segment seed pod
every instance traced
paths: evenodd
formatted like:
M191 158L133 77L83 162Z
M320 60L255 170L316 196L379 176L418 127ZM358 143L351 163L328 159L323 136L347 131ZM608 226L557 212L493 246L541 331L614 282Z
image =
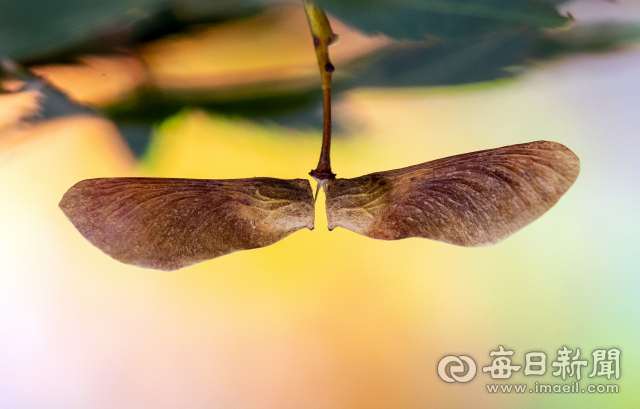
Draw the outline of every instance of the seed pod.
M101 178L81 181L66 192L59 205L68 218L85 238L108 255L124 263L161 270L174 270L237 251L268 246L303 228L314 229L314 206L312 190L308 180L301 179L289 180L265 178L222 180L154 178Z
M389 240L420 237L462 246L481 246L495 244L532 222L552 207L574 182L579 174L579 159L566 147L555 142L539 141L453 156L401 169L375 173L351 179L326 180L326 204L329 230L339 226L371 238Z

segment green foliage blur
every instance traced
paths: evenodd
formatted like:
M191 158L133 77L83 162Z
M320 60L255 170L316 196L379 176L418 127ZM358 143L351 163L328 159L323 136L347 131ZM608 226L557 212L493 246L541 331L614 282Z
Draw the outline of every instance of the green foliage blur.
M614 49L627 42L640 39L640 26L632 24L575 25L558 11L560 0L318 0L319 5L343 22L367 34L381 34L392 39L385 47L353 60L344 66L334 79L335 99L340 98L340 93L358 87L409 87L446 86L488 81L518 76L532 64L576 52L600 52ZM176 33L187 33L194 27L213 27L219 24L256 15L273 6L284 3L301 3L272 0L56 0L0 0L0 57L28 67L37 64L73 62L79 55L116 53ZM316 83L308 82L266 91L259 80L253 86L245 87L241 93L216 94L215 90L195 93L160 90L148 86L138 89L133 97L104 107L103 114L117 122L137 154L145 150L144 140L151 126L187 107L197 107L220 113L273 122L292 127L319 127L321 95ZM47 108L46 101L44 112L66 113L64 109ZM57 94L48 104L61 104Z

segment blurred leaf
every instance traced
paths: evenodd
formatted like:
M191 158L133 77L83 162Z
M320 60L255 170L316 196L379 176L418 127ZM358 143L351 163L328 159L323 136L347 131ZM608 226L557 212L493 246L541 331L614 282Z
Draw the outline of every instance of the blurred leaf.
M217 0L213 1L209 0L180 0L174 2L174 12L181 21L206 21L211 22L212 18L217 19L226 19L244 15L256 11L273 4L283 2L278 0Z
M487 38L483 42L463 41L433 43L428 41L414 42L395 42L384 48L350 62L345 61L336 72L334 83L335 99L340 99L340 93L359 87L406 87L459 85L514 77L525 72L528 66L538 59L550 58L572 52L593 52L610 50L640 38L640 30L636 24L620 25L602 25L577 26L571 29L544 32L534 29L511 35L498 35ZM212 89L208 94L197 94L162 92L151 89L144 89L137 93L135 98L109 108L106 114L122 124L153 124L180 111L185 107L198 107L228 115L246 117L259 121L268 120L285 126L304 129L313 128L319 129L322 125L321 91L314 82L299 82L292 87L264 89L262 83L256 83L239 93L221 94ZM129 139L128 132L122 131Z
M540 45L536 56L540 58L552 58L563 54L572 53L585 53L611 51L631 43L636 43L640 41L640 23L602 23L581 25L577 25L569 30L564 30L552 31L542 34Z
M140 59L132 55L113 54L105 56L83 56L78 58L71 64L52 64L30 67L30 71L46 80L50 84L64 92L72 100L84 105L95 107L102 107L115 104L125 99L137 88L143 86L148 79L146 69Z
M59 1L39 0L22 0L20 1L3 1L0 16L0 54L15 59L31 58L51 53L84 41L99 34L116 30L148 17L160 9L161 0L63 0Z
M543 0L392 0L319 0L318 3L335 16L367 33L381 33L399 39L423 39L427 36L433 36L444 39L477 39L483 35L500 32L510 32L526 27L558 27L563 25L569 20L560 15L551 2Z
M275 93L234 100L210 101L202 100L197 101L181 99L166 93L161 93L152 89L143 89L136 92L135 97L117 105L108 108L104 111L108 117L115 121L121 133L137 157L143 156L153 135L153 125L161 122L168 118L191 108L198 108L235 117L249 117L255 122L276 123L290 127L301 128L314 128L321 126L322 116L320 111L319 116L315 104L321 100L321 95L316 90L303 89L296 92Z
M73 65L38 66L38 72L50 77L56 88L33 77L31 87L45 85L46 94L44 116L51 117L87 109L72 102L77 100L106 108L106 114L114 119L136 153L141 154L147 145L152 125L188 107L198 107L221 113L302 128L321 127L321 95L309 32L301 3L293 7L276 7L262 15L184 32L185 25L178 27L179 34L136 46L137 52L129 56L76 58ZM540 30L541 25L550 25L554 18L564 21L553 8L560 0L532 3L527 6L520 0L505 4L503 0L484 1L478 9L454 8L446 12L435 9L443 4L469 7L469 1L432 1L404 0L400 2L350 0L343 2L319 0L331 14L340 8L358 8L363 21L385 11L376 24L404 22L403 29L428 22L427 33L437 34L434 30L452 30L446 41L437 41L431 36L421 41L393 40L384 37L368 38L333 19L334 32L341 35L341 43L331 49L332 60L337 69L334 78L335 99L343 92L356 87L407 87L454 85L512 77L523 72L532 61L574 52L593 52L610 50L639 39L640 29L637 24L578 25L566 30ZM278 0L225 0L214 2L183 0L160 4L152 0L116 0L106 8L113 16L113 24L96 24L85 32L101 38L110 30L130 31L155 19L166 26L157 33L166 33L175 22L206 21L241 15ZM29 57L62 46L60 21L83 25L82 17L100 19L100 13L83 4L70 11L76 0L64 0L44 8L51 11L52 19L43 23L43 30L32 30L11 23L0 28L0 53L5 53L8 29L27 33L13 47L31 41L35 46L23 48ZM38 12L21 20L31 26L44 17ZM18 8L39 4L37 0L29 0L21 6L14 2L9 7ZM492 6L505 12L483 16ZM162 10L172 10L160 21L156 19ZM37 39L51 40L42 48L37 45ZM527 19L514 18L528 9ZM86 37L70 33L78 41L85 41ZM101 1L93 0L88 4L104 6ZM10 14L2 13L0 19L5 22ZM56 26L48 36L49 25ZM143 4L128 10L134 4Z
M260 94L242 98L216 99L214 95L211 99L202 98L198 99L184 98L168 93L163 93L153 89L146 88L138 91L133 98L122 103L108 108L105 111L109 117L117 121L135 123L150 123L159 122L185 109L192 108L203 108L208 110L226 114L253 118L272 117L307 106L317 101L316 90L303 89L285 93L275 92L264 94Z
M137 41L148 39L149 35L173 32L184 28L184 24L205 22L209 23L254 13L267 6L288 1L280 0L224 0L216 1L194 0L61 0L57 1L39 0L9 1L0 1L0 54L21 61L40 59L73 47L85 53L92 50L111 49L115 46L131 45ZM319 4L346 22L368 33L382 33L397 38L422 39L429 35L445 38L476 38L483 34L508 31L526 26L545 27L556 27L565 23L566 19L558 14L553 5L557 1L539 0L485 0L480 2L469 0L404 0L400 2L385 0L320 0Z
M335 99L340 98L340 93L358 87L405 87L455 85L511 77L520 72L506 68L520 65L533 54L539 40L537 32L527 32L516 35L508 36L497 36L481 43L455 43L397 42L379 51L351 62L345 62L340 66L334 81ZM253 83L253 89L246 88L235 93L226 93L225 89L210 89L208 93L179 93L145 88L138 91L133 98L108 108L106 112L108 116L121 123L155 123L188 107L199 107L215 112L251 118L255 120L269 119L282 125L303 128L322 126L321 92L316 82L298 82L297 86L284 88L275 86L266 89L262 83ZM297 85L292 81L290 85Z
M153 86L175 93L214 95L227 94L230 99L244 93L249 99L255 95L287 89L299 89L302 82L307 87L314 87L319 85L318 70L306 16L300 5L275 7L260 15L219 25L195 28L178 35L174 35L137 47ZM372 38L350 29L336 20L332 25L342 36L341 45L332 48L332 59L336 65L369 53L387 44L390 40L380 37Z
M99 51L125 45L131 45L138 41L148 39L154 32L165 33L184 28L181 24L204 21L211 22L253 13L265 5L277 2L276 0L222 0L218 1L188 0L59 0L53 1L45 0L0 1L0 55L20 61L40 59L57 54L72 47L83 53Z
M425 42L398 43L348 64L349 77L337 81L335 88L340 91L355 87L367 86L384 87L406 87L454 85L493 80L513 76L515 73L505 68L522 64L526 58L531 56L537 40L537 33L530 31L514 35L496 36L479 43L442 43L432 44Z
M0 70L9 78L20 81L23 83L19 91L35 91L39 93L38 101L39 105L39 113L38 118L43 119L48 119L61 116L84 114L96 114L94 110L81 104L77 103L72 100L63 92L49 83L43 78L36 76L7 59L3 59L0 66Z

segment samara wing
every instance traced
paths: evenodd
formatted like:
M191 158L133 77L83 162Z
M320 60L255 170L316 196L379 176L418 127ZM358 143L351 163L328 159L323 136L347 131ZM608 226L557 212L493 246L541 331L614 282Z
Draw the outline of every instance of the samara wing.
M483 246L497 243L533 221L551 208L576 180L579 172L579 159L566 147L555 142L539 141L453 156L401 169L375 173L351 179L336 179L325 182L329 230L339 226L371 238L387 240L420 237L462 246Z
M122 262L148 268L163 270L174 270L237 251L268 246L303 228L314 229L314 199L308 179L287 180L270 178L223 180L154 178L101 178L81 181L67 191L59 205L65 214L84 237L108 255Z

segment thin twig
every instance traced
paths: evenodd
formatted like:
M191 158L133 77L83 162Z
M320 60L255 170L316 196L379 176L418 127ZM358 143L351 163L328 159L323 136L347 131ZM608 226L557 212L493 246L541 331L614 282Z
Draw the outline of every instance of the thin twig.
M311 171L310 175L319 181L335 178L335 174L332 174L330 160L331 136L331 90L332 74L335 69L329 59L328 46L335 42L337 37L332 31L326 15L323 10L310 1L303 0L304 6L307 16L312 36L320 71L323 96L323 136L321 152L317 168Z

